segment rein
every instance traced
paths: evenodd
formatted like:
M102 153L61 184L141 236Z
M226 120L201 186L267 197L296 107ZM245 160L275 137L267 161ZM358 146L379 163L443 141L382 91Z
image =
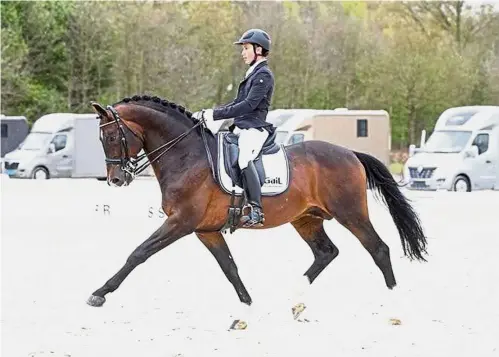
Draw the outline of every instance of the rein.
M108 105L107 107L112 113L114 120L110 122L100 125L101 128L111 124L115 124L119 127L121 157L119 159L107 158L105 160L107 164L121 165L121 169L133 177L139 174L165 154L195 129L200 126L206 126L204 116L192 127L187 131L181 134L175 138L160 146L149 153L145 153L134 158L129 156L128 146L124 129L120 122L133 134L138 137L136 133L128 127L124 121L120 117L114 107ZM213 178L216 181L214 166L210 149L209 149L205 131L201 129L201 134L208 158ZM154 159L146 162L138 166L140 161L157 152L163 149Z

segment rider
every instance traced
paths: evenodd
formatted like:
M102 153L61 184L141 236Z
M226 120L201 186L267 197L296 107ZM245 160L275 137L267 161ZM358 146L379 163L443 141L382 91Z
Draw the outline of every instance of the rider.
M211 109L207 109L194 113L193 117L199 120L203 116L207 123L214 120L234 118L233 133L239 136L239 156L238 163L241 170L243 186L251 209L249 213L241 218L245 227L264 224L264 216L261 201L261 187L258 175L253 161L259 154L264 143L268 137L275 129L271 123L266 122L266 118L274 90L274 77L267 63L267 57L270 51L271 40L268 34L260 29L250 29L244 33L238 41L233 43L242 46L241 54L244 61L249 67L244 78L239 85L237 97L231 103Z

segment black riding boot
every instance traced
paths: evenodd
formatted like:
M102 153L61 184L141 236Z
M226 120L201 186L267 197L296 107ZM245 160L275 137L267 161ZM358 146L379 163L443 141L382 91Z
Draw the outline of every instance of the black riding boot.
M262 211L261 196L261 187L259 179L258 174L254 165L251 161L248 166L241 171L242 177L242 181L243 185L246 195L250 210L247 214L241 217L241 221L244 227L248 227L256 225L263 226L264 219L264 215Z

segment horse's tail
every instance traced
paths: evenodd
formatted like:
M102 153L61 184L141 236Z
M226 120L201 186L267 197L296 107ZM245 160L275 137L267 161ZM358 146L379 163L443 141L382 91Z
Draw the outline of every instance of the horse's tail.
M373 156L366 154L353 151L365 168L368 188L372 189L376 193L381 193L384 202L387 206L399 233L404 253L412 259L416 259L422 261L427 261L422 255L427 254L426 249L427 242L418 215L400 190L397 183L385 165Z

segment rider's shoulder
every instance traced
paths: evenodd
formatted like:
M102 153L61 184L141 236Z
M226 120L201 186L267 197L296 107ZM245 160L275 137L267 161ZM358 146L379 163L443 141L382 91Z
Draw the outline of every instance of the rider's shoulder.
M274 78L271 72L265 71L260 71L254 75L252 81L251 80L252 85L257 84L262 84L266 86L272 86L274 82Z
M272 70L267 66L263 66L259 68L255 74L254 78L256 79L263 80L273 80L274 76Z

